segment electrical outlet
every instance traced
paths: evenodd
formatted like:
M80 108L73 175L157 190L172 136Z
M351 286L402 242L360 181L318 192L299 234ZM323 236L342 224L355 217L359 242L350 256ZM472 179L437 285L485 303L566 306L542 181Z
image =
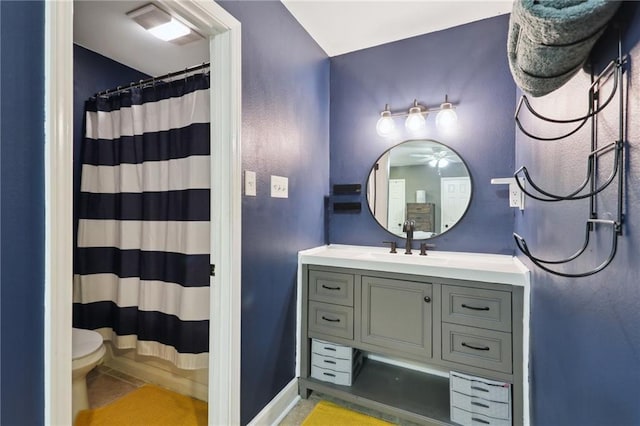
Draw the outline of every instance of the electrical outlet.
M245 186L244 184L245 190L245 196L256 196L257 194L256 183L256 173L252 171L245 171Z
M286 177L277 176L271 175L271 197L276 198L288 198L288 178Z
M524 192L522 192L516 181L514 177L508 178L491 178L491 184L507 184L509 193L509 206L512 207L519 208L520 210L524 210L525 196ZM525 184L524 178L519 178L521 184L523 188Z
M510 207L516 207L520 209L520 210L524 210L524 194L518 185L513 178L513 182L509 184L509 203ZM524 187L524 179L520 178L520 182Z

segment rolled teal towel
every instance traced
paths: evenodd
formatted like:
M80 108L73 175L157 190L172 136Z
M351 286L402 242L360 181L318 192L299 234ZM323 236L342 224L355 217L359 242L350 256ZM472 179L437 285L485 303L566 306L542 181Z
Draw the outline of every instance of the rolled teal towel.
M508 55L511 72L516 83L524 92L535 97L543 96L561 87L580 69L588 57L593 46L602 33L620 5L619 1L593 0L515 0L510 18L508 40Z

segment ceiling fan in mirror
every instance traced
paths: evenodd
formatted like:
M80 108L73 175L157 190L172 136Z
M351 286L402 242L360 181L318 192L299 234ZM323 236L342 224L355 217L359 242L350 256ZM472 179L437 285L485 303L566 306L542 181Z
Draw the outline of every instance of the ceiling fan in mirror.
M445 168L451 163L460 163L461 159L454 153L450 151L446 150L436 150L432 148L432 153L413 153L409 156L416 158L416 161L422 162L426 162L430 167Z

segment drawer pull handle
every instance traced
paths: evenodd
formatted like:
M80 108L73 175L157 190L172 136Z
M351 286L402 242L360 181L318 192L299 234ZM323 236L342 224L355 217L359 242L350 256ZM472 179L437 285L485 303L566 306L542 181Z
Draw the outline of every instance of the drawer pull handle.
M332 377L336 377L335 374L323 372L323 376L324 375Z
M462 342L461 345L471 349L483 351L489 351L490 349L489 347L485 346L484 347L480 347L468 344L464 342Z
M322 283L322 288L329 290L339 290L342 288L340 287L335 287L327 286L323 284Z
M491 423L483 419L479 419L479 418L472 417L471 420L479 423L486 424L491 424Z
M325 363L334 364L335 366L336 362L334 361L328 360L324 360Z
M471 401L471 405L473 405L489 409L491 407L488 405L484 404L473 401Z
M336 349L332 347L324 347L325 350L334 351L336 351Z
M429 296L425 296L424 299L424 300L426 303L430 303L431 302L431 298Z
M489 392L489 390L487 389L482 388L475 386L471 386L471 387L472 390L476 390L484 392Z
M488 311L491 309L488 307L477 307L471 306L464 304L460 305L464 308L479 311Z
M333 322L340 322L340 319L336 319L328 318L324 316L321 317L321 318L326 321Z

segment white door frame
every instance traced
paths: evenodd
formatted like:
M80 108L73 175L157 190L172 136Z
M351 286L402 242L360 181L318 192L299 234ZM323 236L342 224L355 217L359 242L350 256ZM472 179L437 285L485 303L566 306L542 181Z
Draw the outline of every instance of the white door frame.
M211 36L212 92L212 152L212 227L211 262L216 265L216 275L211 282L211 303L209 381L209 424L240 424L240 418L241 218L241 29L240 22L213 1L184 0L180 1L159 0L165 7L175 11L198 27L205 34ZM45 2L45 266L44 383L45 407L44 420L47 425L72 425L71 412L72 249L73 161L73 1L52 1Z

